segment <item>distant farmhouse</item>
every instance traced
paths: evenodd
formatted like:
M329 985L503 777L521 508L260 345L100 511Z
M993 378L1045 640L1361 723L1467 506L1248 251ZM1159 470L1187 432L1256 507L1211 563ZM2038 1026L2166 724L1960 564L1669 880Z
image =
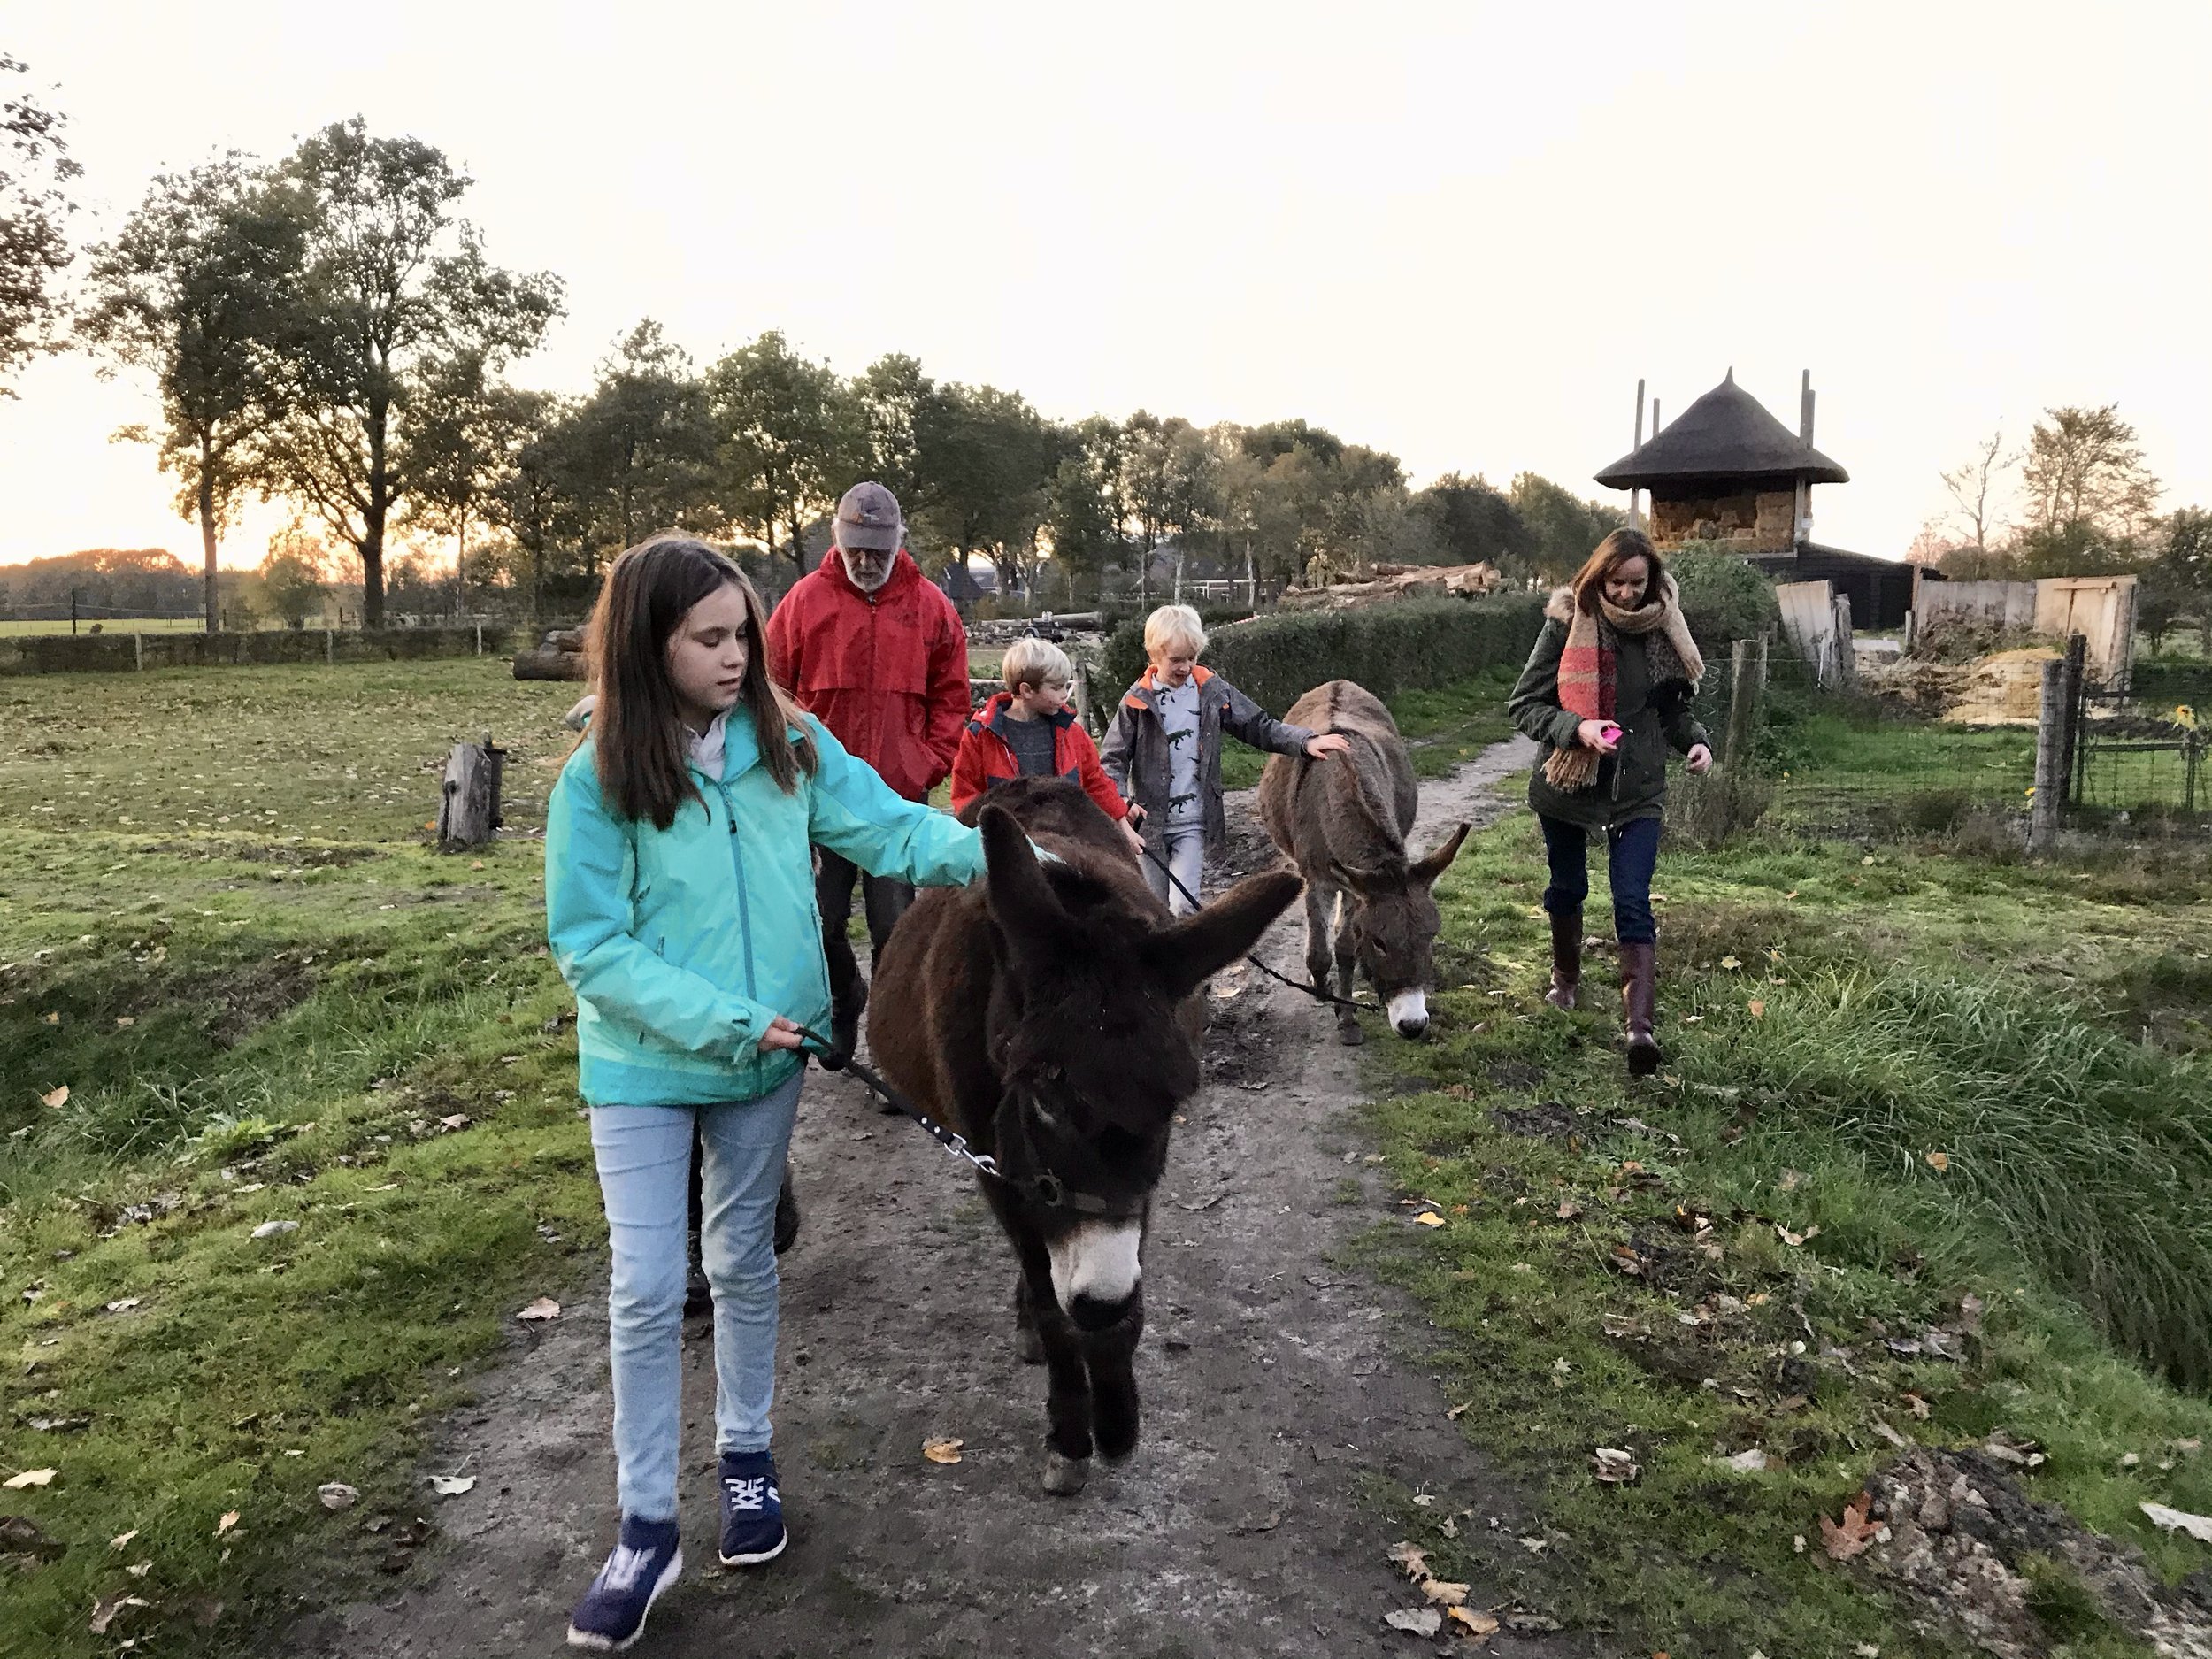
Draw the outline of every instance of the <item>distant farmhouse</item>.
M1649 490L1648 533L1663 552L1693 542L1720 543L1778 581L1827 580L1849 601L1855 626L1870 631L1901 627L1912 603L1914 571L1908 565L1816 543L1811 539L1810 489L1816 484L1848 482L1847 470L1812 446L1813 398L1809 371L1801 391L1800 431L1793 434L1733 380L1732 367L1722 382L1691 403L1671 424L1660 430L1655 403L1653 435L1643 441L1640 383L1637 448L1594 475L1602 486L1632 491Z

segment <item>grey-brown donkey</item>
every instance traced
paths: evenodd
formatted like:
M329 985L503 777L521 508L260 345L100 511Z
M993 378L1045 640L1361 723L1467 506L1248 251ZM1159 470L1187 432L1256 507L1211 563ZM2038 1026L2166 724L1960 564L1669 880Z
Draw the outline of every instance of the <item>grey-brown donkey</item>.
M1409 752L1390 713L1379 699L1352 680L1336 680L1305 693L1286 718L1317 733L1341 733L1351 743L1349 753L1319 760L1279 756L1269 761L1257 792L1260 816L1271 839L1306 879L1307 970L1312 983L1325 989L1333 960L1341 997L1353 997L1355 963L1373 987L1394 1030L1410 1039L1426 1034L1433 944L1441 926L1432 886L1456 856L1471 826L1462 823L1448 839L1416 862L1404 846L1417 809L1417 790ZM1354 1010L1338 1007L1339 1038L1348 1046L1363 1040Z

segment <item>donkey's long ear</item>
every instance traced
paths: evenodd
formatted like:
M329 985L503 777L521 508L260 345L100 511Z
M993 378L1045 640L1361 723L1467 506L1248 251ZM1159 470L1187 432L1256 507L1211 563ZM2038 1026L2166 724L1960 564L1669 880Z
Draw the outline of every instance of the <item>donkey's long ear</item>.
M1031 843L1015 818L1002 807L987 805L980 813L980 828L987 866L987 887L988 911L1010 939L1018 943L1049 944L1056 936L1056 925L1064 921L1061 908L1053 895Z
M1472 826L1463 821L1448 839L1409 868L1409 885L1428 886L1434 883L1455 859Z
M1213 974L1251 949L1271 923L1297 896L1303 884L1294 871L1279 870L1247 878L1217 901L1153 933L1143 947L1143 964L1175 1000L1189 995Z

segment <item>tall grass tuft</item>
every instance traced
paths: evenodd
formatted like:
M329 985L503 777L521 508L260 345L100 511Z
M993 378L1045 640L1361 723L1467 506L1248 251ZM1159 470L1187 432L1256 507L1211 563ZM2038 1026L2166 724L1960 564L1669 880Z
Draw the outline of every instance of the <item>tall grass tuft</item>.
M2024 1259L2084 1304L2112 1340L2189 1389L2212 1389L2212 1064L2162 1056L2098 1030L2072 1008L2024 987L1888 971L1824 973L1771 992L1755 1041L1685 1057L1710 1080L1748 1085L1776 1096L1783 1112L1816 1114L1878 1171L1926 1184L2003 1232Z

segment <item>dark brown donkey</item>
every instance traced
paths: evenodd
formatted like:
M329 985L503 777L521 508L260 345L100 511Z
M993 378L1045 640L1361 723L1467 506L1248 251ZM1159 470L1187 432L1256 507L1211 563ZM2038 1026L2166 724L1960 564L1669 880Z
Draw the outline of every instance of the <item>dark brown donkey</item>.
M1029 779L995 789L979 803L988 876L971 888L926 892L900 921L881 957L867 1029L878 1066L887 1079L996 1163L1002 1175L977 1177L1018 1256L1016 1337L1024 1359L1048 1366L1047 1491L1071 1494L1083 1487L1094 1448L1117 1459L1134 1449L1141 1420L1132 1360L1141 1329L1141 1255L1152 1192L1164 1167L1175 1110L1199 1088L1203 1010L1195 995L1208 977L1247 951L1297 894L1298 877L1285 869L1248 879L1196 914L1175 922L1148 888L1120 833L1071 782ZM1041 863L1031 839L1063 861Z
M1307 969L1312 984L1326 988L1333 958L1342 998L1353 997L1355 962L1383 1001L1392 1026L1407 1039L1425 1036L1428 1023L1426 999L1432 978L1432 946L1442 925L1432 887L1455 856L1471 826L1463 822L1448 839L1418 861L1410 860L1404 842L1417 815L1418 795L1409 752L1391 715L1379 700L1355 682L1337 679L1302 695L1285 718L1317 733L1337 732L1350 741L1350 753L1318 760L1278 756L1268 762L1258 789L1258 812L1273 841L1306 878ZM1363 1037L1353 1010L1338 1007L1340 1041L1356 1046Z

